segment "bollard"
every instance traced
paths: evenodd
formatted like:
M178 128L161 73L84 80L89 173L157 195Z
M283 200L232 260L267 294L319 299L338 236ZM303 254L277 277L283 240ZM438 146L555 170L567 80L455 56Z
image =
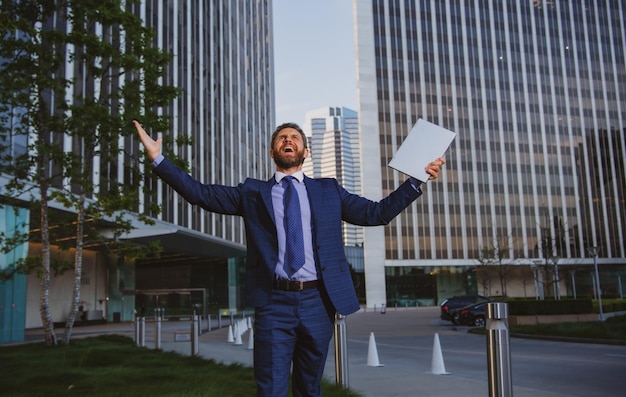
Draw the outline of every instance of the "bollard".
M140 346L140 324L139 318L137 315L136 309L134 314L135 316L134 326L135 340L135 342L136 346Z
M194 314L192 318L191 333L191 354L192 356L200 354L199 353L199 316Z
M161 349L162 339L162 318L160 314L160 309L156 308L155 310L156 314L155 329L155 349Z
M488 371L489 397L512 397L511 366L509 343L508 318L508 304L501 302L492 302L487 304L487 308L486 312L487 318L486 324L487 338Z
M382 304L381 305L381 309L380 313L383 314L387 313L386 312L386 304L384 303Z
M139 346L141 347L145 347L145 318L146 317L142 316L138 318L139 328Z
M335 366L336 384L347 388L349 387L348 374L347 340L346 335L346 316L340 314L336 314L334 331L335 351Z

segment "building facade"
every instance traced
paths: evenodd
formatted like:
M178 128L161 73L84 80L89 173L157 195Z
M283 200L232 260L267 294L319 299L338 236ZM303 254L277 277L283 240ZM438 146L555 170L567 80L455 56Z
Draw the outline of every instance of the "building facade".
M326 107L306 113L303 129L309 140L310 155L305 161L303 168L306 175L315 178L335 178L348 191L357 194L361 194L360 173L360 147L358 131L358 114L353 110L343 107ZM344 224L343 238L345 246L357 246L363 243L362 228L354 225Z
M191 134L194 144L177 147L177 154L188 162L191 175L200 181L233 186L243 182L247 177L267 179L273 174L273 163L269 155L269 138L275 126L272 20L272 0L245 2L233 1L176 2L144 1L138 10L147 24L156 30L156 46L172 51L174 55L165 84L183 88L183 93L165 112L173 118L175 126L170 137L174 143L179 134ZM154 202L162 208L162 212L154 216L164 226L150 229L155 235L137 238L143 243L157 238L170 254L159 259L137 263L135 274L138 305L152 306L169 296L184 311L197 302L205 308L240 308L244 306L243 276L245 261L245 231L241 218L207 212L190 204L159 180L151 180L150 193L144 196L145 207Z
M269 155L269 138L275 126L275 110L273 85L272 0L248 1L213 1L169 2L146 0L125 6L155 31L154 45L172 54L173 58L161 83L181 89L181 95L162 110L162 116L171 117L173 127L165 135L175 153L188 163L191 175L204 183L237 185L249 177L267 179L273 174L273 164ZM245 233L241 219L209 213L187 203L157 178L146 178L146 185L138 212L153 218L155 225L136 224L136 229L120 238L143 244L158 240L163 248L159 258L130 261L95 246L84 252L81 305L88 317L103 317L110 321L130 320L138 307L168 306L174 309L189 314L192 304L200 303L205 309L244 307L241 275L245 268ZM54 322L65 322L70 307L73 276L70 272L54 278L50 288L50 300ZM36 276L29 276L27 283L25 325L29 328L41 326L39 314L39 284ZM123 172L129 158L121 155L114 164L95 159L94 182L102 175L121 182L128 176ZM96 84L71 67L70 59L60 70L69 79L80 82L67 88L66 98L72 98ZM130 137L119 141L130 156L142 156L137 139ZM76 146L71 136L62 136L58 144L70 151ZM24 150L25 142L16 140L9 150ZM41 247L32 241L27 250L35 255ZM62 30L66 25L60 16L52 24ZM71 258L72 252L53 251L55 256ZM177 144L183 136L191 138L190 145ZM161 212L152 212L152 204L159 204Z
M560 295L593 295L597 289L592 282L594 259L588 249L597 246L602 294L621 295L621 280L626 270L626 213L625 129L626 125L625 2L617 0L602 2L568 1L452 1L354 0L363 183L365 196L382 198L406 178L386 165L418 118L426 119L458 133L446 156L447 163L439 180L425 184L423 197L385 228L365 229L364 250L368 306L387 304L436 304L450 295L477 292L493 295L536 296L538 284L551 280ZM504 264L510 269L507 282L490 282L480 275L481 264Z

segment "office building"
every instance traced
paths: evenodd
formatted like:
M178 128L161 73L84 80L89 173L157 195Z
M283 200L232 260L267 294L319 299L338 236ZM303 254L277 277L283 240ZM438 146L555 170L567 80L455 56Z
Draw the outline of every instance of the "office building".
M326 107L306 113L303 129L309 140L310 155L303 166L305 174L311 177L318 178L324 177L337 179L340 184L348 191L357 194L361 193L360 174L360 156L358 128L358 116L356 112L344 107ZM362 228L354 225L344 224L344 246L356 246L361 245L363 241Z
M272 8L271 0L249 1L213 1L167 2L146 0L126 6L155 31L153 44L174 55L162 84L181 88L182 94L162 111L163 116L172 117L172 130L166 134L176 154L188 162L191 175L203 182L237 186L247 177L266 179L273 174L273 164L269 155L269 137L275 126L273 83ZM110 321L131 320L137 308L170 307L166 313L190 315L192 304L199 304L205 314L207 309L244 307L241 275L245 270L245 232L240 218L209 213L189 204L156 178L149 178L138 212L153 218L155 225L136 224L137 229L119 238L143 244L158 240L162 248L159 257L134 261L111 253L96 245L85 251L82 278L81 310L85 311L87 319L104 318ZM18 288L25 296L7 299L26 304L20 306L22 321L27 328L42 326L39 311L39 285L36 276L30 275L25 288L0 285L3 298ZM68 313L73 282L72 271L53 278L50 290L50 302L54 322L65 322ZM60 72L81 83L68 88L67 97L72 98L94 84L72 67L69 59ZM127 157L121 156L115 164L100 162L93 171L123 182ZM120 141L130 155L138 155L139 143L134 137ZM1 211L2 217L28 219L28 214ZM55 250L53 256L73 262L72 253ZM191 135L193 145L178 145L178 137ZM63 136L63 148L74 148L71 136ZM66 25L59 14L51 24L63 29ZM30 242L28 254L36 254L40 247L36 242ZM12 150L23 150L24 142L15 140ZM162 207L161 213L153 213L151 203ZM2 266L13 260L2 255ZM14 315L3 310L2 319ZM26 281L19 277L16 281L18 287ZM23 256L25 249L10 255Z
M360 146L358 130L358 115L354 110L343 107L324 107L306 113L303 129L308 138L310 155L303 165L303 169L306 175L317 178L324 177L335 178L347 191L361 195L360 157ZM343 234L344 250L349 264L357 294L361 301L365 301L365 281L363 251L363 227L343 222Z
M423 197L385 228L365 228L364 250L368 306L384 303L404 305L434 305L451 295L478 292L493 295L536 296L542 284L550 294L590 296L597 290L592 282L594 259L588 249L597 246L602 294L621 295L626 266L626 212L625 130L626 126L625 5L624 1L446 1L354 0L355 20L363 185L364 195L375 199L385 196L406 178L386 165L419 117L458 133L446 156L447 163L439 180L425 184ZM482 276L480 263L507 267L510 272L498 281Z

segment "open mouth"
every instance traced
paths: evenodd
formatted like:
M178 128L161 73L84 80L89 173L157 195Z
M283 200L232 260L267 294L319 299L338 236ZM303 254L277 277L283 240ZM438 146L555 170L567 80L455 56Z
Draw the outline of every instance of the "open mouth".
M287 153L291 153L295 152L295 149L293 147L289 146L288 146L286 147L285 147L283 151Z

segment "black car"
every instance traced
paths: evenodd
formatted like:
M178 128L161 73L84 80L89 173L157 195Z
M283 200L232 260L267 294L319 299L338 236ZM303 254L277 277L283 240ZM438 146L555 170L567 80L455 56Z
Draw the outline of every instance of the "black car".
M444 300L440 305L441 311L440 318L447 321L453 321L454 317L454 312L458 309L465 307L472 304L483 302L488 302L491 300L485 296L479 295L465 295L461 296L454 296Z
M459 325L465 325L482 327L485 326L485 316L486 304L489 302L481 302L476 304L472 304L462 308L456 309L454 313L453 323Z

